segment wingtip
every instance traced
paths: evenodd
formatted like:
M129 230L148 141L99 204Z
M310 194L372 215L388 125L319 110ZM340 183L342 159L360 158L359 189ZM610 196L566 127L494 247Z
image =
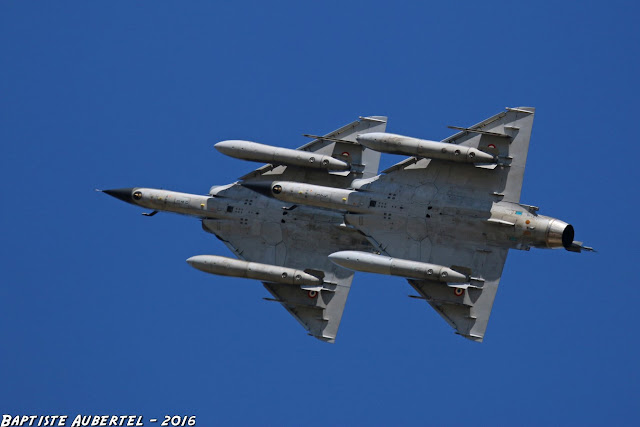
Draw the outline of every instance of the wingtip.
M386 116L359 116L360 121L361 120L377 122L382 123L387 123L388 119L388 117Z
M335 337L328 336L324 335L316 335L312 333L308 333L308 335L313 337L323 342L329 343L331 344L335 344Z
M461 336L466 339L475 342L482 343L484 338L484 336L468 333L470 334L463 333L459 331L456 330L454 333Z
M505 107L505 109L509 111L520 112L532 114L536 113L535 112L535 107Z

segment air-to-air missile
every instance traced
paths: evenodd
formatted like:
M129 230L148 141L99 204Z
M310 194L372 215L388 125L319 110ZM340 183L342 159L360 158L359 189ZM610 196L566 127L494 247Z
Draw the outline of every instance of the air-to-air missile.
M217 143L214 146L218 151L228 156L244 160L266 163L288 165L320 169L336 171L345 171L351 169L348 163L330 156L322 155L317 153L271 146L248 141L238 140L229 140Z
M496 158L492 155L472 147L467 147L449 143L439 142L420 139L394 134L374 132L360 135L356 138L357 142L368 148L376 151L394 154L400 154L428 158L439 159L467 163L496 163Z
M390 257L376 254L357 251L341 251L329 255L329 259L334 263L338 265L352 270L380 274L398 276L413 279L423 279L446 282L453 282L458 283L467 282L471 279L466 275L444 266Z
M321 279L303 271L285 267L251 262L219 256L209 255L197 255L186 260L191 266L201 271L217 275L254 279L262 281L309 287L322 286Z

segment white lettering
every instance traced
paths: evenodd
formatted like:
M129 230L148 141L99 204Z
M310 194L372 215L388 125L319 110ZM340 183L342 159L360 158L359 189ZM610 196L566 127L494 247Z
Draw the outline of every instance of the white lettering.
M89 426L91 421L91 416L84 416L80 414L75 417L71 427L78 427Z

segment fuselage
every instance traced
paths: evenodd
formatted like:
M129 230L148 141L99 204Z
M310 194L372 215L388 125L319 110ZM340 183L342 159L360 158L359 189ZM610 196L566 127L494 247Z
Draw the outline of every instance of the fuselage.
M345 224L358 228L365 222L375 222L377 230L387 228L391 231L402 228L429 236L436 233L440 235L463 236L465 240L512 249L528 250L532 247L543 248L569 248L573 241L573 227L565 222L551 217L537 214L536 209L530 206L501 201L475 205L467 203L443 203L433 198L421 200L420 195L412 194L408 197L402 194L376 191L375 185L368 186L366 190L344 189L293 182L276 181L262 183L261 193L292 205L302 205L335 211L343 215ZM215 186L209 195L199 195L149 188L134 187L129 189L111 190L120 192L117 197L136 205L156 211L163 211L192 216L208 220L242 220L244 225L252 220L234 200L227 197L215 197ZM253 199L262 196L252 191ZM243 206L247 206L247 199L243 198Z

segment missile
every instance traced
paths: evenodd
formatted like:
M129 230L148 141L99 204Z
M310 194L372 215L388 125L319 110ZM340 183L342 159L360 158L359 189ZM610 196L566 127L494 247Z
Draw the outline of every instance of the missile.
M372 273L397 276L414 279L439 281L444 282L468 282L470 278L465 275L444 266L396 258L358 251L341 251L329 255L329 259L334 263L340 266L353 270Z
M269 163L277 165L281 164L311 168L339 171L345 171L350 170L350 165L347 163L329 156L323 155L317 153L271 146L248 141L236 140L229 140L217 143L214 147L222 153L228 156L245 160L258 162Z
M394 154L399 154L427 158L439 159L467 163L496 163L496 158L492 155L472 147L467 147L454 144L425 140L409 137L388 133L373 132L356 136L357 142L366 147L376 151Z
M310 286L318 286L322 284L322 280L312 275L300 270L279 266L251 262L219 256L209 255L197 255L186 260L188 264L197 269L207 273L224 276L254 279L267 282L272 282L291 285Z

